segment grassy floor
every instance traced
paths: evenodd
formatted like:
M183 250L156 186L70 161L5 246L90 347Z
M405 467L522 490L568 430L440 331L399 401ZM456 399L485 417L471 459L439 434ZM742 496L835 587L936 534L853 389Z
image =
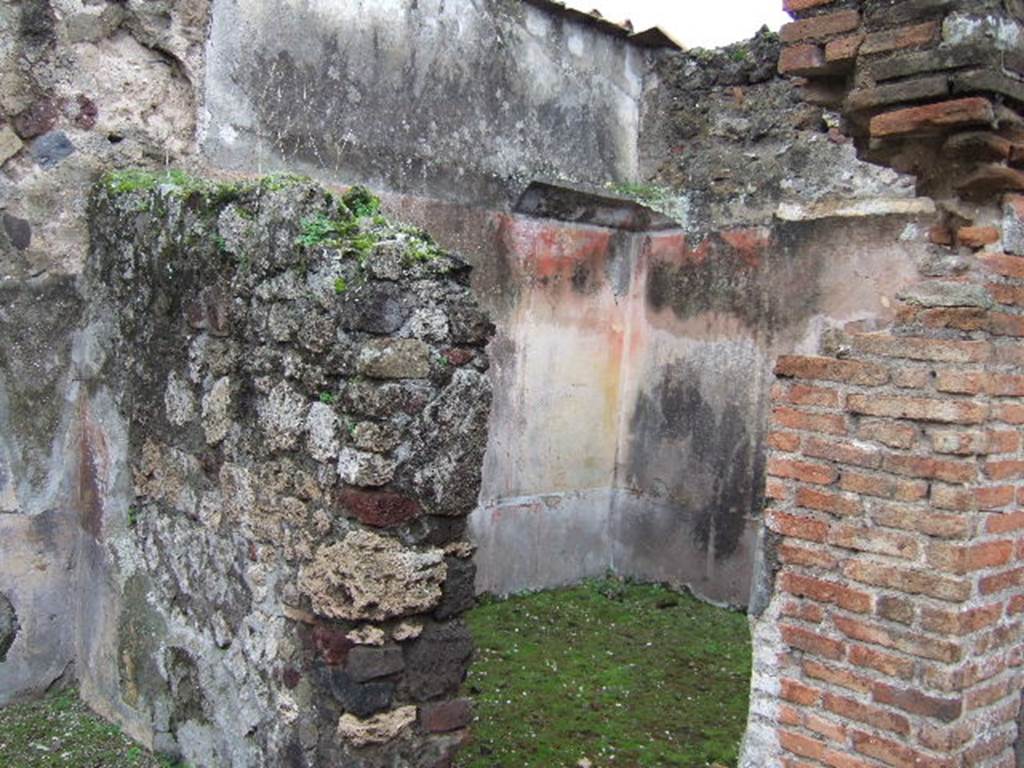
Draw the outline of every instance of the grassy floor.
M745 615L715 608L661 587L632 585L608 580L481 605L467 616L480 650L465 687L477 703L474 739L461 756L460 768L572 768L578 765L641 767L734 765L747 714L751 656L748 626Z
M466 684L467 694L476 699L475 737L460 758L460 768L573 768L588 761L593 767L654 768L735 765L739 740L746 721L751 650L746 618L656 586L638 586L605 579L574 588L484 603L467 616L480 650ZM174 764L145 751L89 711L71 689L38 701L0 709L0 768L174 768Z
M37 701L0 709L0 768L176 768L177 764L151 754L125 737L118 728L97 717L81 702L75 690L66 690Z

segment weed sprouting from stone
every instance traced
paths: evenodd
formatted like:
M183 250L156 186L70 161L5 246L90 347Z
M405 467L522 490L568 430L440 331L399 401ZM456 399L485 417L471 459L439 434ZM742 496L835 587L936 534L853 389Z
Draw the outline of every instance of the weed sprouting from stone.
M300 233L296 239L297 244L310 249L318 246L339 247L344 241L359 226L353 221L341 221L330 217L325 214L319 213L300 220Z
M373 216L380 210L380 200L364 187L358 185L353 187L343 196L342 200L346 208L351 211L353 215L359 218Z
M336 294L341 294L345 293L348 289L348 283L344 277L337 277L334 282L334 290Z

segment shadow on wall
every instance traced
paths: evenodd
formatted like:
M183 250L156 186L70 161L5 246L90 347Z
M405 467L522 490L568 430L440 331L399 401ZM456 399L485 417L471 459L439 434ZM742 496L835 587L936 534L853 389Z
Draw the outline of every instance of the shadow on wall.
M11 603L5 595L0 594L0 663L6 661L7 654L17 637L20 628L17 616Z

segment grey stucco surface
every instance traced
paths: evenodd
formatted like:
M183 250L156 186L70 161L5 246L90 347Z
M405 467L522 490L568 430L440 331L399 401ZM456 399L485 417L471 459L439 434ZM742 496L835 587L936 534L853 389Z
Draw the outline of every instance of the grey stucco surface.
M0 597L0 706L45 690L68 671L74 657L72 610L77 528L71 500L68 452L74 438L72 427L77 409L77 386L72 372L73 334L82 308L73 278L57 277L0 285Z
M534 177L605 183L632 179L636 173L639 109L646 52L619 39L514 0L362 0L340 3L329 0L218 0L214 5L205 93L204 152L217 166L241 170L300 170L324 179L368 183L381 190L424 193L433 197L504 206Z

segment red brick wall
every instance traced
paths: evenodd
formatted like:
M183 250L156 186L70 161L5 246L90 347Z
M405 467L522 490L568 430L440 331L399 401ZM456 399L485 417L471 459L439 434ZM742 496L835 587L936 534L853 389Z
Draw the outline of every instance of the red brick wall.
M1024 588L1024 456L1021 431L1024 424L1024 254L1011 233L1021 226L1022 198L1009 197L1004 228L966 227L951 235L948 255L958 260L956 276L927 280L908 293L897 325L890 331L846 334L838 341L839 357L782 357L778 362L768 468L766 526L774 535L776 645L757 650L761 669L773 667L779 677L773 705L755 707L774 730L781 766L1013 766L1022 683Z

